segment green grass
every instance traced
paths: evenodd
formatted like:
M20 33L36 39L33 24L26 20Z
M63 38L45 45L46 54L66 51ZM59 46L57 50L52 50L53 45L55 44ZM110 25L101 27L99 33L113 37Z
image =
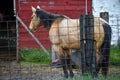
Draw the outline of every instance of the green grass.
M51 59L46 55L47 54L43 52L45 51L38 49L33 49L25 48L20 51L21 57L22 60L28 62L37 62L45 64L50 64L51 63ZM120 66L120 49L116 46L111 46L110 60L110 64L113 65L115 65ZM49 51L51 54L50 50Z
M25 48L21 50L20 53L22 61L29 62L39 63L37 62L45 64L50 64L51 63L51 59L48 57L46 53L43 52L45 51L38 49L33 49ZM49 52L50 52L50 51L49 50Z
M58 80L119 80L120 79L120 75L115 75L117 76L109 76L106 78L101 76L97 78L93 78L90 76L83 76L71 78L65 79L55 79Z
M115 65L116 65L120 66L120 49L116 46L111 46L110 61L110 64Z
M45 51L38 49L33 49L25 48L20 51L21 57L22 60L28 62L37 62L45 64L50 64L51 63L51 59L46 55L47 54L43 52ZM111 46L110 60L110 64L113 65L115 65L120 66L120 49L116 46ZM50 50L49 51L51 54Z
M38 49L32 49L24 48L26 49L22 49L20 52L22 61L21 64L25 66L31 65L34 66L39 66L39 63L42 64L40 63L45 64L51 64L51 60L47 55L47 54L43 52L45 51ZM114 65L115 66L120 66L120 49L116 46L111 46L110 62L111 65L112 63L112 67ZM72 78L64 79L65 80L119 80L120 78L120 74L113 74L112 76L108 76L106 79L103 77L102 76L96 79L94 79L90 76L89 75L87 76L80 76ZM120 69L115 68L117 67L114 67L111 68L112 72L115 72L120 70ZM50 49L49 52L51 53Z

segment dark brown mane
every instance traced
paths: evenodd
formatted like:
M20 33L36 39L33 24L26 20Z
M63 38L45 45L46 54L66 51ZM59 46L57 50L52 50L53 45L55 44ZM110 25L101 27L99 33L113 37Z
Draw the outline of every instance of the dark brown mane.
M49 30L53 22L58 18L65 18L63 15L53 14L46 11L40 9L36 9L36 13L37 17L39 17L43 24L45 28L47 28Z

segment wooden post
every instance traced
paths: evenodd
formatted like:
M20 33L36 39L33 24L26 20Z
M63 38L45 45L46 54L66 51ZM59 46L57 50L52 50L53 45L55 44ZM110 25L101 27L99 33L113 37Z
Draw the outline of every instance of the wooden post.
M109 13L107 12L101 12L100 15L100 17L107 21L108 23L109 21Z
M82 69L82 73L83 75L89 72L90 73L94 76L95 74L96 76L96 61L95 52L95 48L94 33L94 16L92 15L81 15L80 20L80 35L81 45L80 43L81 47L81 60L82 66L81 64Z

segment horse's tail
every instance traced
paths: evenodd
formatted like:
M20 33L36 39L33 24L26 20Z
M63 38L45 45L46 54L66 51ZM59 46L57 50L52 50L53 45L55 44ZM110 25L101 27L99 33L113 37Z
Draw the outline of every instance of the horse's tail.
M103 43L101 47L101 52L102 58L101 62L102 74L105 76L107 76L109 64L110 51L111 37L111 28L109 24L104 23L103 26L105 34L105 38Z

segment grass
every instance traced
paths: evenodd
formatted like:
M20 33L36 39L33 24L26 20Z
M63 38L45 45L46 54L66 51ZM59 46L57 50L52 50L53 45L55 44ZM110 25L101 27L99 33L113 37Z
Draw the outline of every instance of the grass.
M116 46L111 46L110 61L110 64L115 65L116 65L120 66L120 49Z
M48 57L46 53L43 52L45 51L38 49L32 49L24 48L24 49L20 51L22 61L36 63L49 64L51 63L51 59ZM50 51L49 50L49 52L50 52Z
M65 79L55 79L58 80L119 80L120 79L120 75L116 75L118 76L109 76L106 78L101 76L97 78L93 78L90 76L83 76L71 78Z
M51 59L45 54L47 53L44 53L44 51L40 49L33 49L25 48L20 51L20 52L22 60L28 62L36 62L34 63L38 62L36 63L50 64L51 63ZM116 46L111 46L110 60L110 64L113 65L115 65L120 66L120 49ZM49 52L51 53L50 49Z
M45 54L43 50L37 49L30 49L26 48L20 51L22 61L21 64L25 66L29 66L30 65L35 66L39 66L39 63L42 64L40 63L45 64L51 64L51 59ZM116 46L111 46L110 62L111 65L112 63L112 66L116 66L114 67L112 67L110 68L113 73L114 71L114 74L108 76L106 79L103 77L102 76L98 78L94 79L89 75L87 76L80 76L72 78L64 79L65 80L119 80L120 78L120 74L115 74L118 70L119 73L120 69L120 67L119 69L117 68L116 67L117 65L119 67L120 65L120 49ZM51 53L50 49L49 52Z

